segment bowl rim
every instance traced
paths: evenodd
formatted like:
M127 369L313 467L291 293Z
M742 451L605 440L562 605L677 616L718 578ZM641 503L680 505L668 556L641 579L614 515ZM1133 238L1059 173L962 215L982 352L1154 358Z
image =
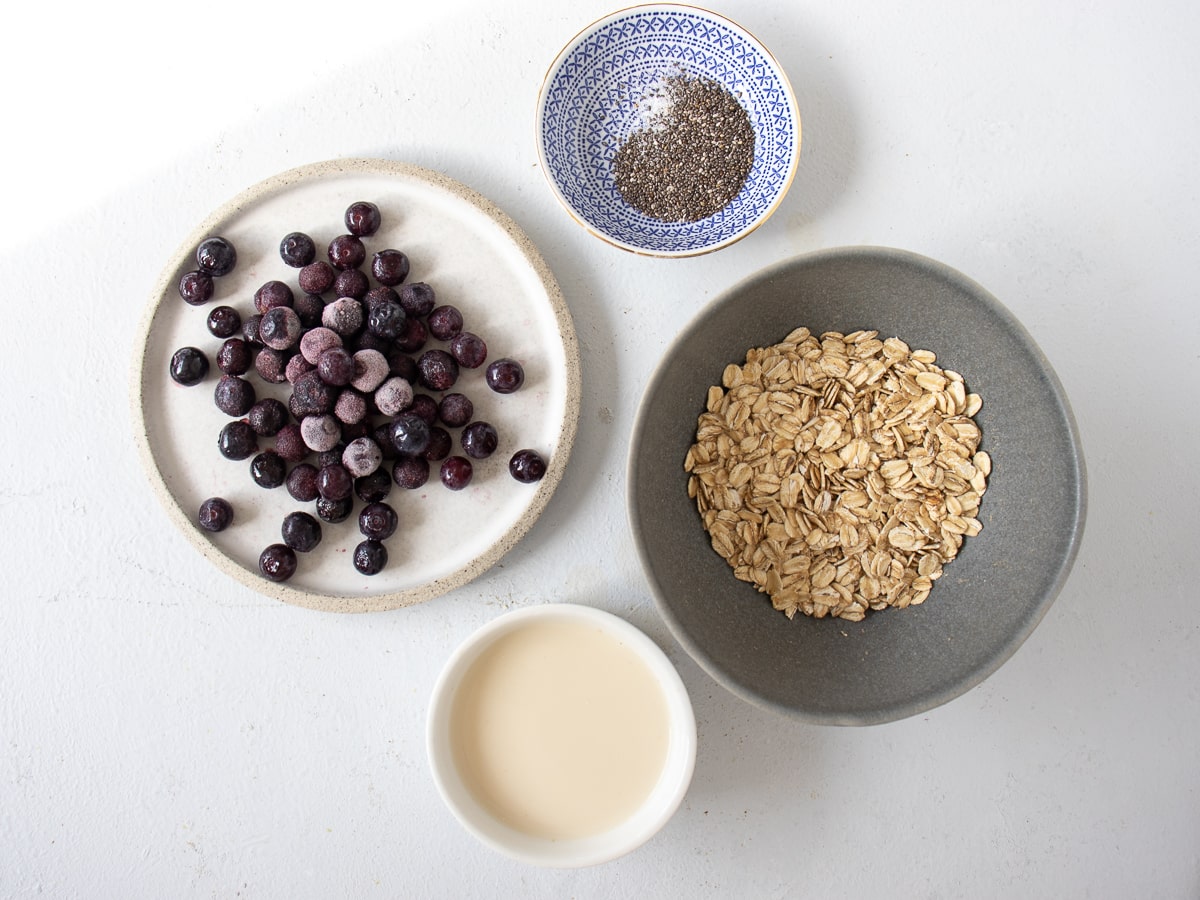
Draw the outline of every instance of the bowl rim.
M539 167L552 193L571 219L589 234L618 249L640 256L667 259L678 259L702 256L733 245L753 233L773 216L789 193L799 165L803 134L802 121L794 90L782 64L758 37L739 23L720 13L692 4L666 2L635 4L618 9L595 20L575 33L563 46L545 71L540 84L536 100L534 128ZM541 135L547 96L552 77L556 73L567 56L585 36L618 19L635 12L649 12L655 10L674 10L693 11L720 21L732 30L743 35L753 43L776 72L795 122L795 141L788 165L788 173L782 188L769 206L754 220L737 233L709 246L681 251L659 251L627 243L604 233L589 222L569 203L550 172Z
M626 502L627 520L637 555L657 608L673 636L700 667L723 688L756 707L796 721L820 725L862 726L887 724L927 712L948 703L983 683L1010 659L1036 629L1064 587L1078 555L1085 528L1088 508L1087 469L1078 425L1061 380L1028 330L1000 300L978 283L950 265L909 250L877 245L851 245L814 250L781 259L734 282L701 307L668 344L646 383L633 422L626 461ZM787 705L767 699L729 678L718 663L685 629L666 600L661 583L654 577L637 512L635 461L642 436L647 428L648 400L664 377L676 352L715 311L751 285L776 276L793 267L855 257L873 257L921 266L968 290L1019 337L1041 366L1060 410L1074 454L1078 486L1069 543L1054 572L1053 578L1035 610L1017 629L971 672L970 677L910 702L860 713L826 713Z
M447 659L431 691L426 721L426 752L435 786L445 805L468 833L495 851L523 863L548 868L579 868L600 864L628 854L650 840L678 810L690 786L696 762L697 736L695 713L684 682L665 652L643 631L624 618L602 609L575 603L549 602L512 610L486 622L462 640ZM669 745L661 776L643 806L627 821L606 832L586 838L557 841L532 837L499 822L472 798L456 772L448 732L455 688L480 655L496 640L533 621L548 619L593 624L621 641L648 667L662 689L669 720Z

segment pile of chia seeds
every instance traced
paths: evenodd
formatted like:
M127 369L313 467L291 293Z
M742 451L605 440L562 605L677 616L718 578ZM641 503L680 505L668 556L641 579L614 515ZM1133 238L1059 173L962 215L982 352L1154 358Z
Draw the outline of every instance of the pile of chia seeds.
M752 167L756 138L746 110L724 86L709 78L674 75L664 80L644 101L649 110L646 126L632 133L618 148L612 164L617 189L628 204L650 218L669 222L693 222L707 217L726 207L740 191Z

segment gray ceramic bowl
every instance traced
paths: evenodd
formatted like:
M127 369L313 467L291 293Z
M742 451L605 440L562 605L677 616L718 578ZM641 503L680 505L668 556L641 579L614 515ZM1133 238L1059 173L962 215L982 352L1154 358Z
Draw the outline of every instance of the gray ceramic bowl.
M1060 382L1025 329L995 298L969 279L937 262L899 250L861 247L819 252L784 262L750 278L709 304L678 337L647 387L634 428L628 474L630 519L639 553L662 615L681 644L712 677L736 694L756 704L816 724L875 724L910 716L940 705L977 685L1006 661L1035 628L1067 579L1082 534L1086 505L1085 472L1076 426ZM743 361L748 347L771 345L802 324L815 332L873 329L937 354L939 365L959 371L985 404L975 417L994 466L978 516L984 531L967 541L923 605L869 613L862 622L783 616L752 586L736 579L725 561L713 551L687 487L683 463L710 385L719 383L726 363Z

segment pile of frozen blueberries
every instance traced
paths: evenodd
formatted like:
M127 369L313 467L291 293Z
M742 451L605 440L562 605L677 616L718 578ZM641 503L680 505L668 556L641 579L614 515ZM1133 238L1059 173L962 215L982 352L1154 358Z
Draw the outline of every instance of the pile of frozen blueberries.
M472 481L474 461L491 456L501 443L495 426L475 418L472 400L455 387L462 369L478 369L486 364L489 350L481 336L466 330L460 309L439 303L430 284L409 280L410 260L400 249L381 249L369 259L365 240L378 232L382 216L376 203L359 200L345 209L345 233L331 240L322 260L312 237L299 231L285 235L278 248L282 261L297 271L298 292L281 279L265 282L253 293L253 313L243 316L234 306L218 305L207 314L207 331L222 342L213 354L219 374L213 403L231 419L219 430L217 449L227 460L250 460L249 477L266 490L282 487L298 502L313 503L312 513L298 509L283 518L280 541L263 549L258 564L263 577L282 582L296 574L299 553L312 552L321 542L321 522L338 523L350 518L359 499L358 525L363 537L353 553L353 566L364 575L378 574L388 563L385 541L398 530L397 511L385 501L393 485L410 490L425 486L436 463L438 479L448 490L462 490ZM196 268L182 275L177 289L184 302L199 307L214 299L215 280L232 272L238 260L234 245L221 236L206 238L195 251ZM169 365L171 379L182 386L197 386L207 378L211 364L204 350L190 345L174 352ZM516 359L502 357L487 364L483 380L492 391L508 395L523 387L524 369ZM511 455L508 470L518 482L533 483L544 477L547 462L536 450L522 448ZM224 497L211 497L198 509L198 525L212 533L231 526L235 510ZM288 401L258 396L254 378L270 385L290 385Z

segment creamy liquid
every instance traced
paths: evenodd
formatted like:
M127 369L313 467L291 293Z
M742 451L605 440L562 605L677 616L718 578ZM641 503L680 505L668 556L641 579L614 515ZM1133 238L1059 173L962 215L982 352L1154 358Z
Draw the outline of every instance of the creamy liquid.
M661 776L668 749L668 713L663 691L644 662L616 638L588 622L540 621L522 625L497 639L467 671L455 695L451 711L450 733L456 765L469 791L497 818L523 833L556 841L596 835L624 821L641 806Z

